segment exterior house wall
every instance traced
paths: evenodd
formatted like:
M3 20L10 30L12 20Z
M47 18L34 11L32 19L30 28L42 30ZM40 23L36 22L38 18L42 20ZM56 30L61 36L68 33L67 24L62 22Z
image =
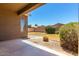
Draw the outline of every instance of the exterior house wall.
M38 27L33 30L36 32L45 32L45 27Z
M45 28L41 27L37 27L36 29L35 27L35 32L45 32Z
M32 28L28 28L28 32L45 32L45 28L43 27L36 27L38 28L30 27Z
M19 38L21 37L23 33L21 33L20 28L20 16L18 16L15 12L9 11L4 11L6 10L2 11L4 10L0 10L0 40L7 40L11 39L9 40Z

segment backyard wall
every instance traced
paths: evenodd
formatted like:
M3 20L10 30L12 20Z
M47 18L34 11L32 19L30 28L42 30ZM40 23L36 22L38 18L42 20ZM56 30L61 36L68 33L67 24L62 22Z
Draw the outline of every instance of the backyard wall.
M34 32L34 28L28 28L28 32Z
M0 41L3 40L9 40L19 38L24 34L20 31L20 15L19 17L16 13L9 11L5 11L1 10L3 11L0 10Z
M37 27L35 30L35 32L45 32L45 28L41 27Z

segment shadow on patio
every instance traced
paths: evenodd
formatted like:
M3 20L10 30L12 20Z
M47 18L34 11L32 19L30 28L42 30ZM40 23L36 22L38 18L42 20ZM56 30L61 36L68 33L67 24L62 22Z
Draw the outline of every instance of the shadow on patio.
M18 39L16 40L12 40L4 41L0 42L0 55L3 56L57 56L54 54L52 54L48 52L41 49L35 47L23 42L22 39Z

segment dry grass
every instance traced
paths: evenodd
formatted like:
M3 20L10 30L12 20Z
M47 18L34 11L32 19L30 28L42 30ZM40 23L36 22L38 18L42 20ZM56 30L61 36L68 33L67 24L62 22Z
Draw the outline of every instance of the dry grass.
M54 40L59 40L60 38L59 39L59 34L49 34L38 32L31 32L27 33L30 35L34 35L43 36L41 37L47 36L49 39Z

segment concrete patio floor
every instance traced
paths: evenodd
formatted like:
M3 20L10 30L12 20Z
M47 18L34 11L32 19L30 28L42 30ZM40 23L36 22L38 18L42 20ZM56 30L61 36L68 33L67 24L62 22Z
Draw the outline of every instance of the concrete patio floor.
M52 54L48 52L35 47L30 45L23 42L22 43L22 39L18 39L14 40L2 41L0 43L0 56L57 56L54 54Z

